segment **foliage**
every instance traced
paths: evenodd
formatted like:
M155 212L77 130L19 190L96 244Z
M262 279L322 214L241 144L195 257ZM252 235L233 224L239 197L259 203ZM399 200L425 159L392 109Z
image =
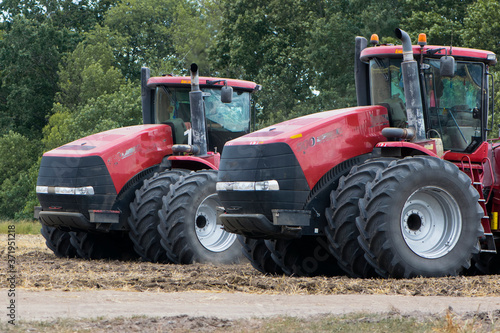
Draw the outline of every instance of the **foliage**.
M57 95L56 102L61 104L70 109L77 106L85 104L90 98L95 98L103 94L112 93L126 82L119 70L114 66L118 64L113 53L114 49L122 47L125 43L125 39L115 32L111 32L109 28L105 27L96 26L94 30L84 34L84 40L78 44L73 52L65 56L61 63L59 73L59 86L60 90Z
M87 103L70 110L66 107L60 104L55 104L54 108L55 112L51 117L48 125L44 130L44 136L43 141L45 149L52 149L85 136L96 133L115 128L140 124L142 121L142 115L140 105L140 88L135 85L129 84L125 84L117 91L111 94L104 94L96 98L90 98Z
M266 110L286 115L295 108L302 109L301 102L312 97L311 86L311 80L313 75L307 54L308 33L314 21L321 13L316 3L297 0L246 1L240 0L225 3L223 22L212 55L223 75L241 77L258 82L266 88L258 96L259 103L265 105L263 121L272 114Z
M11 131L0 138L0 167L1 172L0 175L0 207L1 217L6 217L11 218L24 216L22 211L26 204L27 199L33 192L36 182L36 174L33 180L34 171L32 167L35 163L38 155L41 150L37 143L17 133ZM31 207L31 216L32 212L33 207Z
M404 12L411 14L402 19L402 28L415 33L412 35L417 37L419 33L426 33L429 41L434 45L463 45L463 41L461 32L468 7L472 3L476 0L463 0L459 1L451 0L405 0L403 6Z
M164 62L171 63L174 59L174 49L172 41L171 33L177 1L173 0L130 0L126 2L121 2L116 6L107 11L105 21L105 25L115 32L120 34L126 39L126 43L119 49L115 50L117 60L121 65L121 69L124 76L129 79L139 79L141 66L152 63L158 64Z
M40 150L35 143L18 133L10 131L10 132L0 137L0 157L1 155L0 164L0 184L6 180L15 176L21 170L28 170L34 161L33 156L37 156Z
M5 129L16 131L30 138L38 138L45 121L45 117L53 102L54 96L57 90L57 69L60 59L60 50L64 48L65 32L58 30L49 23L40 23L19 17L12 25L9 31L5 33L0 41L0 66L2 70L0 94L4 99L0 107L0 123L4 126L4 130L0 129L0 134L5 133Z
M499 19L500 15L500 3L495 0L478 0L469 6L468 14L464 20L464 27L462 32L464 44L462 45L466 46L494 51L498 56L500 53L500 23Z
M407 31L414 41L419 33L427 32L429 43L488 49L500 54L500 3L496 0L278 0L131 0L127 1L109 0L2 0L0 4L0 152L2 157L0 161L0 215L19 216L28 214L36 201L34 189L41 152L96 132L141 123L139 78L141 65L150 67L153 75L166 73L185 74L190 62L197 62L202 74L251 80L265 87L255 96L259 125L263 126L310 113L356 105L353 71L353 37L379 34L383 43L395 43L394 28L400 27ZM500 105L500 92L495 95L496 105ZM493 66L490 70L498 80L498 72Z

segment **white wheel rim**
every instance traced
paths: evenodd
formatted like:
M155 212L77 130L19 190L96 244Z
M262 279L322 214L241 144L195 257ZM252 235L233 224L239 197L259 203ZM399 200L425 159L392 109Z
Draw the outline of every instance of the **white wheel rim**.
M237 236L224 230L222 225L217 223L217 214L216 207L221 205L219 200L217 194L212 194L204 199L197 209L195 217L195 227L196 235L201 244L208 250L214 252L222 252L228 249L235 241Z
M458 242L462 228L460 208L457 202L448 192L441 188L432 186L423 187L414 192L407 200L403 208L400 221L401 225L401 231L404 239L409 248L416 254L424 258L430 259L434 259L442 257L451 251Z

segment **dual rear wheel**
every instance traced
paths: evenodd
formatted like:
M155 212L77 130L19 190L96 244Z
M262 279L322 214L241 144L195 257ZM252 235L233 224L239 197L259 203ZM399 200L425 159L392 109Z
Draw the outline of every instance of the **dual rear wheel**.
M342 181L338 191L332 194L332 205L327 213L328 223L327 234L331 244L330 248L346 272L353 276L367 277L376 274L386 277L405 278L421 276L427 277L457 275L470 267L472 257L480 252L478 239L483 233L481 219L483 212L478 202L479 193L471 184L470 178L451 163L437 158L422 156L391 161L385 160L371 160L355 169Z

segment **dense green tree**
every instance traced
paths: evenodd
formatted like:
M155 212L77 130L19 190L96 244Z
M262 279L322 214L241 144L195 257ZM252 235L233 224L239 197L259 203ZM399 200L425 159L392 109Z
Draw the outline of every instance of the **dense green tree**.
M10 218L19 217L26 204L26 198L34 195L34 189L36 182L33 182L33 172L32 168L35 163L42 148L37 141L31 140L17 133L11 132L0 136L0 171L0 218Z
M198 63L201 75L213 75L213 70L211 62L209 58L209 50L213 43L216 35L219 28L222 11L221 5L217 1L209 0L210 1L188 2L181 1L177 3L175 10L173 23L170 30L174 49L177 56L175 65L180 73L183 69L187 69L191 63Z
M462 35L460 33L462 29L468 6L477 0L405 0L402 4L402 10L405 15L402 20L402 28L407 30L415 44L419 33L426 33L430 44L437 45L463 45Z
M0 160L0 183L16 175L21 170L28 170L36 158L37 154L41 151L41 147L37 147L38 143L32 141L18 133L17 133L11 131L6 134L0 136L0 156L2 157Z
M224 17L212 55L216 62L219 70L225 75L231 77L240 77L253 80L263 85L265 89L259 93L258 101L264 107L262 121L267 122L270 112L281 114L286 117L293 109L302 107L301 102L312 96L311 85L312 74L306 47L311 27L314 21L323 11L321 3L311 1L307 2L296 0L246 1L226 1L223 13Z
M57 69L61 55L65 48L65 33L57 29L49 23L40 23L19 17L12 23L11 29L5 33L0 41L0 67L2 71L0 91L0 96L3 100L0 110L0 122L5 128L14 130L30 138L36 138L40 136L41 130L45 124L45 117L50 111L57 88ZM6 131L0 129L0 134Z
M58 83L60 90L57 95L56 102L61 104L69 109L86 103L88 99L97 97L103 94L115 92L126 81L117 67L117 61L113 54L114 50L125 45L125 41L119 34L113 33L106 27L96 26L94 30L84 34L84 39L75 49L72 53L65 56L62 61L60 66Z
M140 99L140 87L134 84L124 84L115 92L108 94L103 94L98 97L89 99L86 104L81 105L71 110L59 103L54 106L55 113L50 118L49 123L44 129L44 135L43 142L45 149L52 149L85 136L110 129L141 124L142 118Z
M96 24L102 23L105 13L119 1L117 0L81 0L77 1L73 0L3 0L0 4L0 15L5 22L13 22L16 16L21 16L26 19L40 22L49 21L54 25L61 29L65 28L77 32L82 32L91 30Z
M116 6L108 10L105 20L105 25L115 32L120 34L126 39L126 43L120 48L115 50L115 54L125 77L129 79L139 79L141 66L152 64L171 70L176 59L175 54L175 49L172 41L171 32L175 11L178 1L172 0L131 0L126 2L121 2Z
M464 22L463 29L461 33L463 41L463 45L465 46L489 50L494 52L500 56L500 4L497 0L478 0L469 6Z
M72 53L65 57L59 72L60 79L59 81L60 91L57 96L48 125L43 129L45 149L51 149L84 136L108 129L141 123L140 98L140 89L137 83L127 82L119 70L115 67L116 61L113 55L113 42L115 47L122 40L120 36L110 32L109 28L96 27L94 31L85 34L85 38Z

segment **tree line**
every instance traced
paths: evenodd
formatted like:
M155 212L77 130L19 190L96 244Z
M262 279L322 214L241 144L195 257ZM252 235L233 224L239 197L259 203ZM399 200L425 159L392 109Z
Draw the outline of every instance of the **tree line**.
M0 7L0 219L30 217L37 202L34 190L41 156L46 151L86 135L113 128L142 123L139 80L141 66L150 66L153 75L168 74L186 75L190 63L197 62L202 74L251 80L265 87L255 98L259 125L263 126L305 114L355 105L353 66L355 36L380 35L382 43L395 43L394 28L399 27L407 31L415 42L419 32L427 33L429 44L452 45L488 49L500 55L500 3L496 0L181 0L23 0L2 0ZM495 98L500 106L500 93Z

